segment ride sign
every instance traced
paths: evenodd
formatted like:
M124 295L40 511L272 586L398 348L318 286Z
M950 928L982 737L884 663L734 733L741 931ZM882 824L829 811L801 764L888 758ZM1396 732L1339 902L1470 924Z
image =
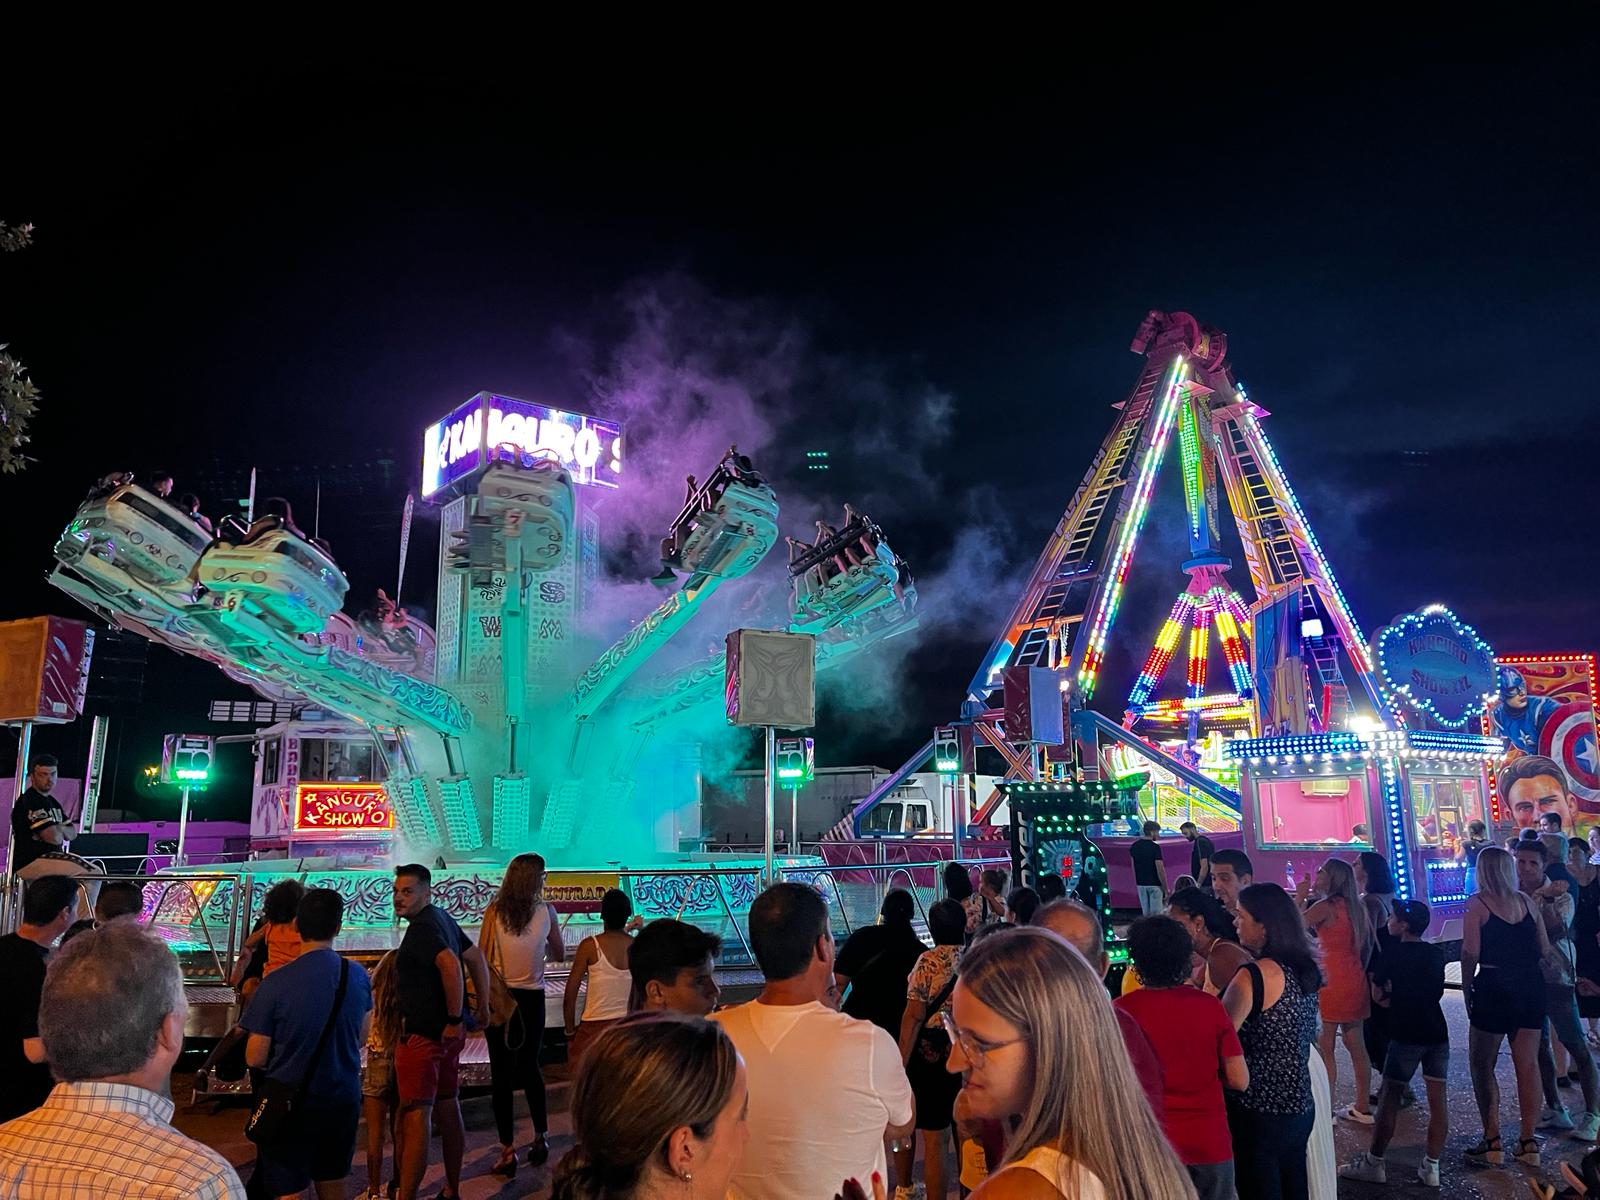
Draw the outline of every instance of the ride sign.
M298 785L295 792L293 831L297 837L314 836L339 837L385 835L394 832L395 818L384 785L379 783L307 783Z
M623 453L621 426L614 422L485 392L480 393L431 426L425 432L422 492L424 499L487 465L493 450L507 445L535 458L551 459L569 471L574 483L611 488L620 487Z
M1481 716L1496 687L1495 661L1492 649L1474 630L1443 605L1431 605L1416 613L1405 615L1379 630L1374 640L1373 655L1382 676L1384 692L1392 710L1401 715L1408 711L1450 729L1459 729Z

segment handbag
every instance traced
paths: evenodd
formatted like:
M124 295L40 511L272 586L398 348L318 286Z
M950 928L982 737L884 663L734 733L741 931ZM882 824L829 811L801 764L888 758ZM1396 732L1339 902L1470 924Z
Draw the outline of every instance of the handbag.
M489 1027L505 1026L518 1011L516 1001L496 961L498 945L498 922L496 906L491 904L485 912L480 944L488 969L489 983ZM466 975L467 1008L474 1011L477 1006L476 988L469 971Z
M294 1110L301 1104L326 1048L347 992L350 964L349 959L341 959L340 976L329 1015L305 1073L297 1085L281 1081L265 1080L245 1125L245 1134L254 1143L261 1146L268 1145L281 1136Z
M943 1063L950 1053L951 1045L949 1035L942 1027L928 1028L925 1020L913 1048L913 1055L926 1063ZM951 994L957 981L957 972L953 970L950 978L947 982L929 1003L927 1012L930 1018L938 1014Z

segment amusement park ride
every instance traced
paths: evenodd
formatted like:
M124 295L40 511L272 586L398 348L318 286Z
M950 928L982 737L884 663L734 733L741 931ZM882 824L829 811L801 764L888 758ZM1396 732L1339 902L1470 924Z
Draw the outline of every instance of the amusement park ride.
M723 724L724 653L647 677L647 665L688 626L715 590L751 572L778 540L778 498L750 459L732 448L701 483L690 477L685 500L661 547L666 599L585 663L586 612L599 590L598 545L603 494L623 484L622 430L598 419L481 392L427 431L422 498L442 508L436 632L389 610L356 623L340 612L349 584L326 548L280 515L228 526L211 538L181 511L129 481L95 491L59 539L52 582L109 622L213 664L266 697L298 704L296 718L258 733L251 874L259 891L277 869L338 887L353 904L347 924L389 927L393 919L382 887L392 855L451 864L436 875L436 891L453 914L474 924L510 856L534 847L558 870L587 870L579 891L589 907L621 868L661 868L627 880L640 912L737 911L754 893L757 863L698 851L698 768L693 731ZM828 669L870 644L914 628L916 593L910 572L872 521L848 508L840 529L819 521L815 543L791 540L792 630L815 638L817 669ZM218 888L208 918L221 924L233 899ZM748 875L696 876L693 865L747 869ZM791 867L822 863L812 856L782 860Z
M1393 862L1398 893L1449 907L1463 902L1465 868L1454 855L1469 820L1500 821L1488 787L1488 769L1502 754L1504 741L1465 730L1495 687L1493 655L1471 629L1433 608L1385 630L1379 640L1407 665L1382 671L1262 427L1267 412L1248 397L1227 362L1227 337L1183 312L1152 312L1139 327L1131 347L1146 363L966 692L958 727L967 745L999 752L1006 779L971 815L977 833L1006 796L1012 797L1013 855L1022 879L1047 870L1094 875L1102 849L1113 862L1136 830L1112 823L1130 796L1169 833L1190 820L1224 846L1238 836L1262 880L1312 870L1331 850L1378 849ZM1189 545L1187 579L1134 683L1119 723L1092 708L1159 475L1175 443L1181 463ZM1231 583L1219 525L1223 495L1234 519L1255 600L1248 604ZM842 833L933 754L931 742L857 805ZM1024 828L1042 815L1079 840L1057 859L1025 852L1028 845L1062 845ZM1041 678L1059 689L1068 737L1055 736L1039 719ZM1188 670L1182 696L1158 700L1156 692L1187 633ZM1213 628L1225 662L1228 690L1207 692ZM1188 845L1173 838L1175 866L1179 856L1187 872Z
M778 497L750 459L732 448L701 483L692 478L661 548L666 599L598 654L584 651L585 616L600 588L598 549L606 493L624 485L622 429L604 420L481 392L426 431L422 499L441 507L437 632L392 614L358 624L341 614L348 583L325 548L276 516L209 537L174 507L130 482L91 496L57 543L53 582L111 623L212 663L267 697L304 705L304 718L260 733L253 838L275 863L251 863L260 890L274 871L322 872L352 900L354 922L386 927L389 855L448 860L435 892L457 917L473 924L510 854L536 848L555 868L586 872L573 894L589 902L627 866L635 907L646 914L736 913L754 895L757 863L699 850L697 738L723 722L724 654L670 670L652 663L721 587L751 572L778 540ZM1004 834L991 823L1009 795L1012 849L1022 879L1052 869L1106 896L1101 851L1115 864L1134 806L1169 830L1190 819L1221 843L1242 840L1261 879L1312 867L1331 849L1380 848L1392 861L1398 894L1457 905L1467 889L1454 853L1468 820L1502 821L1487 775L1506 743L1467 729L1496 685L1491 651L1451 614L1431 608L1385 628L1370 648L1261 424L1267 415L1233 378L1224 335L1184 313L1150 312L1132 342L1145 365L965 693L954 752L932 740L863 799L828 837L839 845L871 831L870 812L930 758L976 803L976 750L999 754L1004 781L956 821L954 846ZM791 631L815 636L819 671L915 626L915 584L874 523L848 507L840 528L818 521L815 542L790 541ZM1092 708L1159 476L1175 445L1181 462L1189 547L1183 586L1116 721ZM1252 600L1237 590L1221 534L1224 497L1240 539ZM1188 668L1180 697L1157 695L1185 638ZM1220 645L1226 688L1208 691L1213 639ZM796 855L782 861L792 878L824 860ZM227 917L220 888L211 918Z

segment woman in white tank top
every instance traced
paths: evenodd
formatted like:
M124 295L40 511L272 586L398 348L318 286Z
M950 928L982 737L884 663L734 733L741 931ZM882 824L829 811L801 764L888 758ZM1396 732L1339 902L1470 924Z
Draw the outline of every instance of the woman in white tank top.
M546 873L544 858L535 854L517 855L508 866L494 901L487 908L479 941L488 964L501 976L516 1002L516 1011L505 1024L485 1030L491 1065L492 1105L502 1152L490 1172L509 1179L518 1168L513 1142L513 1095L518 1086L524 1091L536 1134L527 1158L531 1167L548 1161L546 1093L539 1060L546 1020L544 982L545 962L564 960L564 946L556 916L541 895Z
M610 889L603 896L600 907L603 931L579 942L563 995L564 1026L568 1041L570 1066L575 1071L586 1049L603 1030L627 1013L633 983L628 964L628 951L633 941L627 930L636 924L629 898L618 889ZM580 988L586 991L581 1025L577 1018Z

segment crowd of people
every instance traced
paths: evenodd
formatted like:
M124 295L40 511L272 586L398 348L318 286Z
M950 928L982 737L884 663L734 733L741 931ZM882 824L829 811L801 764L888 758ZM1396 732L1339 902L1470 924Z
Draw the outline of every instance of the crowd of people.
M1420 1067L1429 1121L1417 1180L1437 1188L1448 1127L1444 958L1424 903L1396 898L1388 863L1371 851L1329 860L1293 892L1255 880L1248 855L1206 844L1194 870L1126 930L1131 969L1113 1001L1101 918L1052 875L1008 892L1006 871L951 865L920 934L913 894L890 889L878 919L835 948L826 901L811 885L777 883L751 903L747 938L764 982L755 1000L718 1008L717 937L680 920L638 921L624 892L605 893L600 930L577 945L562 1009L572 1067L573 1146L553 1168L558 1200L675 1194L744 1200L840 1196L947 1197L957 1182L981 1200L1334 1197L1338 1176L1387 1183L1388 1149ZM175 956L138 922L139 889L105 884L92 917L81 919L78 881L46 876L27 886L18 931L0 939L0 1052L10 1084L0 1095L0 1196L343 1196L364 1120L368 1197L416 1198L438 1135L447 1198L460 1195L465 1133L459 1098L460 1053L470 1030L486 1031L499 1152L489 1172L507 1178L551 1158L544 1074L545 965L567 955L538 854L513 858L474 942L433 899L431 871L417 863L395 868L393 905L406 933L372 971L333 950L345 913L340 893L287 880L269 890L237 982L245 1002L235 1037L254 1076L248 1131L258 1150L248 1186L223 1159L172 1129L169 1077L183 1043L184 999ZM1578 939L1600 933L1600 880L1587 843L1530 830L1507 847L1477 846L1461 956L1471 1073L1483 1130L1467 1161L1489 1167L1506 1162L1495 1061L1509 1042L1520 1120L1512 1160L1537 1165L1540 1127L1592 1144L1600 1134L1599 1079L1582 1003L1600 998ZM1371 1128L1367 1150L1337 1168L1330 1131L1339 1120ZM514 1108L520 1090L532 1121L532 1143L516 1147ZM1348 1057L1351 1101L1338 1106L1340 1046ZM385 1142L393 1135L393 1178L384 1184ZM1566 1167L1577 1184L1596 1162Z

